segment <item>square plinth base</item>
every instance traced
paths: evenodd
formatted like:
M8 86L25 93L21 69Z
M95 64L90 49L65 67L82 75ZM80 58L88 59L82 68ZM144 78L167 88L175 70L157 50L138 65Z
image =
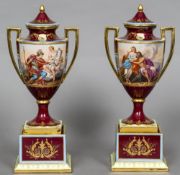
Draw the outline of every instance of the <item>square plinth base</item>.
M166 172L168 171L168 167L166 163L165 158L164 161L147 161L143 160L142 162L138 161L115 161L115 154L114 151L111 155L111 168L112 172Z
M22 134L25 135L50 135L54 134L54 135L58 134L62 134L63 132L63 124L61 120L58 122L60 122L59 125L53 126L31 126L27 125L27 120L25 123L22 130Z
M14 172L15 173L21 174L24 173L30 174L33 173L70 173L72 172L71 161L71 157L68 153L67 156L67 162L65 163L53 163L49 164L43 163L19 163L19 159L18 157L15 165Z
M144 124L126 124L121 121L123 120L120 120L118 124L118 132L123 133L157 133L159 132L159 128L155 120L152 120L155 122L152 124L148 124L150 125Z

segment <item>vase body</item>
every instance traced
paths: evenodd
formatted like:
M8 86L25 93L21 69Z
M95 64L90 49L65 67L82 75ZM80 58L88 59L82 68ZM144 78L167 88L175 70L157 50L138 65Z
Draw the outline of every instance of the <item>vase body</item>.
M67 59L66 54L67 40L58 40L39 43L39 42L19 39L17 43L18 45L18 53L19 59L18 61L19 65L19 69L24 82L29 90L39 103L46 101L48 102L55 93L60 85L64 75L66 68ZM29 125L33 126L46 125L51 126L60 123L48 115L41 114L41 107L37 116L33 120L28 122ZM45 106L48 108L48 105ZM43 118L40 116L44 116Z

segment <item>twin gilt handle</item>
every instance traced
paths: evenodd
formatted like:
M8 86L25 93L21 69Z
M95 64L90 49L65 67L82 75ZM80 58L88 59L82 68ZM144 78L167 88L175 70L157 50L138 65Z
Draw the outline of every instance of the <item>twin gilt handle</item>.
M73 28L65 28L64 31L65 37L67 40L66 50L66 54L67 56L69 45L69 34L70 32L74 32L75 34L75 46L72 58L70 63L62 79L62 83L64 81L72 67L76 58L78 50L79 44L79 29ZM20 72L13 53L12 42L11 36L12 32L15 32L16 34L16 43L18 47L18 40L20 37L21 29L19 28L8 28L7 30L7 34L8 46L11 59L15 69L21 80L25 83L23 77ZM18 50L17 51L18 53Z
M113 61L110 52L108 39L109 33L111 31L115 32L114 33L114 53L117 54L118 54L118 44L116 38L118 38L119 32L119 28L117 27L107 27L106 29L105 27L104 38L105 46L107 57L112 68L115 74L122 83L123 81L121 75L119 75ZM175 28L171 27L163 27L159 30L161 30L161 39L164 39L166 43L166 34L165 36L166 31L170 31L171 33L171 39L170 52L169 52L167 60L159 75L157 79L157 81L161 78L164 73L170 62L174 51L175 39Z
M114 72L118 78L122 83L122 77L120 76L119 75L113 61L110 52L108 39L109 33L111 31L115 32L114 33L114 50L115 54L118 54L118 48L116 38L118 37L119 33L119 28L117 27L107 27L105 30L104 37L105 47L107 56L110 64ZM158 78L157 81L161 78L169 64L171 60L173 54L175 42L175 28L171 27L165 27L161 28L161 39L165 39L166 42L166 34L165 36L166 31L170 31L171 33L171 43L170 50L166 63L165 63L163 68L160 73ZM11 36L12 32L16 32L16 44L18 44L17 42L20 37L21 29L19 28L11 28L7 29L7 35L9 52L11 57L11 59L17 73L22 81L24 82L23 78L20 72L18 67L13 53ZM78 51L79 41L79 30L74 28L66 28L65 31L65 38L67 38L68 39L66 52L68 53L69 37L69 32L74 32L75 34L75 46L73 56L71 61L68 67L66 73L65 71L63 79L62 81L66 78L74 62Z

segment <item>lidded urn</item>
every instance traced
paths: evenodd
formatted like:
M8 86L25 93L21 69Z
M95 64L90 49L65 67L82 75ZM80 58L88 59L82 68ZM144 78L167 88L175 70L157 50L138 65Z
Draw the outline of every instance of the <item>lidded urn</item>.
M121 37L119 35L119 27L107 27L105 30L105 46L107 55L110 63L116 75L132 99L134 106L134 110L132 114L129 118L123 120L122 122L126 124L152 124L154 121L149 118L144 114L143 109L143 104L145 99L152 90L156 84L160 79L164 73L171 59L173 53L175 41L175 29L172 27L163 27L160 29L161 33L160 37L155 36L153 32L157 25L148 18L144 12L143 6L139 4L138 10L134 17L123 24L127 31L125 35ZM113 60L110 53L108 41L108 35L109 31L114 31L114 45L115 59ZM165 32L167 31L171 32L171 38L170 51L167 59L164 59L165 47L166 40Z
M8 28L7 32L9 51L12 61L16 71L20 78L32 94L36 99L39 107L39 111L36 117L32 120L27 123L30 126L54 126L59 124L59 121L55 120L49 115L48 110L49 99L50 100L66 77L70 70L75 60L77 53L78 49L79 37L79 33L78 29L74 28L64 28L64 36L59 36L56 34L59 24L50 19L46 13L45 8L41 4L38 15L30 22L26 24L29 33L27 37L20 37L21 29L19 28ZM75 47L72 58L69 63L69 61L67 57L68 53L69 37L69 32L74 32L75 36ZM17 47L17 55L18 59L16 60L13 52L12 45L11 36L13 32L17 33L16 43Z

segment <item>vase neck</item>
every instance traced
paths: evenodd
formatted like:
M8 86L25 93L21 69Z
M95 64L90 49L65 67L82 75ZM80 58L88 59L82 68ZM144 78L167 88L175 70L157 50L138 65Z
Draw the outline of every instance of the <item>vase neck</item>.
M50 117L48 109L49 101L38 101L38 113L37 115L32 121L28 122L28 125L33 126L54 126L59 124L59 122L51 118L51 115Z
M144 101L143 99L138 100L140 99L133 99L133 103L134 107L133 112L129 118L123 120L123 123L130 124L152 124L153 122L154 121L145 116L143 109Z

